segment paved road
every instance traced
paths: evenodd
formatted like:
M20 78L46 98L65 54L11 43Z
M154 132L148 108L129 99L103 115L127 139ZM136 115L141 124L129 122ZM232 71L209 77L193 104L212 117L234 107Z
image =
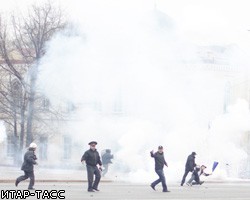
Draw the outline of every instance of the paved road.
M60 194L66 197L66 199L73 200L93 199L102 200L129 200L133 199L154 200L158 199L181 200L207 200L211 199L220 200L250 200L250 183L206 183L201 186L186 187L181 187L177 185L170 185L169 187L170 193L162 193L159 186L158 191L154 191L147 185L139 185L124 183L100 183L100 192L90 193L86 192L86 183L37 183L35 188L38 190L49 190L47 191L56 190L65 190L65 194ZM9 183L0 183L0 187L1 191L12 190L17 189L21 191L25 190L27 186L28 182L21 182L18 188ZM37 199L38 196L26 198L29 199Z

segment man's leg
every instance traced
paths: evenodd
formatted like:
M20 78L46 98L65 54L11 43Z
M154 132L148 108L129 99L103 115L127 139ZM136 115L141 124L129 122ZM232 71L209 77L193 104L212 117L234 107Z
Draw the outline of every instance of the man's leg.
M162 182L163 192L166 192L167 190L166 179L165 178L164 171L162 170L157 170L157 173L160 179L160 182Z
M197 176L196 174L194 178L195 182L192 184L196 185L200 184L200 179L198 173Z
M182 179L181 185L182 187L185 182L185 180L189 172L190 171L186 169Z
M35 181L34 171L30 172L29 171L28 175L30 179L30 181L28 189L33 189L33 188Z
M27 172L24 171L24 175L17 178L15 184L17 187L19 183L24 180L28 179L29 177L27 173Z
M192 175L188 182L187 181L187 185L192 185L192 181L195 179L195 175L193 173Z
M101 177L100 171L97 166L96 168L95 166L94 172L95 176L95 180L93 185L93 189L97 190L98 192L98 187Z
M94 167L87 165L87 170L88 184L88 191L93 191L93 181L94 171Z
M155 186L161 182L160 176L159 175L156 169L155 171L159 177L159 179L155 180L152 184L151 182L151 186L155 191Z

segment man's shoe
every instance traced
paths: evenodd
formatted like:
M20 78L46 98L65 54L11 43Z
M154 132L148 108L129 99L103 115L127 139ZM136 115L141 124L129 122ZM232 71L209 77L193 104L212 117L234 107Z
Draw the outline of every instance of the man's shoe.
M93 190L97 191L101 191L99 189L95 188L93 188Z
M182 182L180 186L183 186L183 184Z
M163 192L171 192L168 190L163 190Z
M156 190L154 185L151 184L150 187L154 190Z
M88 189L88 192L96 192L92 189Z
M16 179L15 184L16 188L17 187L19 183L18 179Z
M31 187L33 188L28 188L28 190L35 190L35 188Z

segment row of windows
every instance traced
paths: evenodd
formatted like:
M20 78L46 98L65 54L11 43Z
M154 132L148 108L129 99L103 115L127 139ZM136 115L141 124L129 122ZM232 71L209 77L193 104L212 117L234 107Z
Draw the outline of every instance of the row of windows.
M44 136L41 136L39 139L39 144L38 142L39 149L38 147L39 159L42 160L47 160L48 158L48 137ZM64 136L63 139L63 159L70 159L72 154L72 138L69 136ZM8 136L7 139L7 156L10 157L14 157L15 149L15 140L13 136Z

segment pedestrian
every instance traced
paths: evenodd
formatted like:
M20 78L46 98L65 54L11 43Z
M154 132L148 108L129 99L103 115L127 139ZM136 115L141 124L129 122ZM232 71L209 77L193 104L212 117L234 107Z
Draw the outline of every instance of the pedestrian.
M82 163L86 163L87 172L88 182L88 192L90 192L99 191L98 187L101 177L100 171L102 171L102 167L101 169L102 164L99 153L98 152L96 148L97 142L95 141L93 141L89 143L90 147L90 149L85 152L82 157L81 160ZM94 174L95 176L95 181L94 178Z
M104 154L102 156L102 162L104 169L102 172L103 177L105 176L108 171L109 165L110 164L112 164L111 158L112 159L115 157L111 154L111 150L110 149L106 149Z
M195 160L195 156L198 155L194 152L192 152L191 155L188 156L185 167L185 172L182 179L181 185L182 187L185 182L185 180L189 172L193 172L194 170L195 165L196 167Z
M192 176L187 183L188 186L197 185L201 185L205 182L200 180L200 176L209 176L213 174L210 174L204 172L204 171L207 167L204 165L201 166L201 167L198 165L197 165L194 170L192 174Z
M166 161L165 160L164 156L163 147L159 145L158 150L155 154L152 150L150 153L152 158L153 157L155 160L155 171L159 177L159 178L150 185L153 190L155 190L156 185L160 183L160 182L162 183L163 191L164 192L170 192L167 188L164 172L163 170L164 166L164 165L168 167L168 165Z
M30 190L34 190L33 186L34 186L35 181L34 170L34 165L39 164L36 162L37 158L35 154L36 148L37 150L37 145L35 143L31 143L29 147L27 152L25 153L24 157L24 161L22 165L21 170L25 171L24 172L24 175L17 178L15 182L16 188L20 182L25 180L29 178L30 178L30 180L28 188Z

